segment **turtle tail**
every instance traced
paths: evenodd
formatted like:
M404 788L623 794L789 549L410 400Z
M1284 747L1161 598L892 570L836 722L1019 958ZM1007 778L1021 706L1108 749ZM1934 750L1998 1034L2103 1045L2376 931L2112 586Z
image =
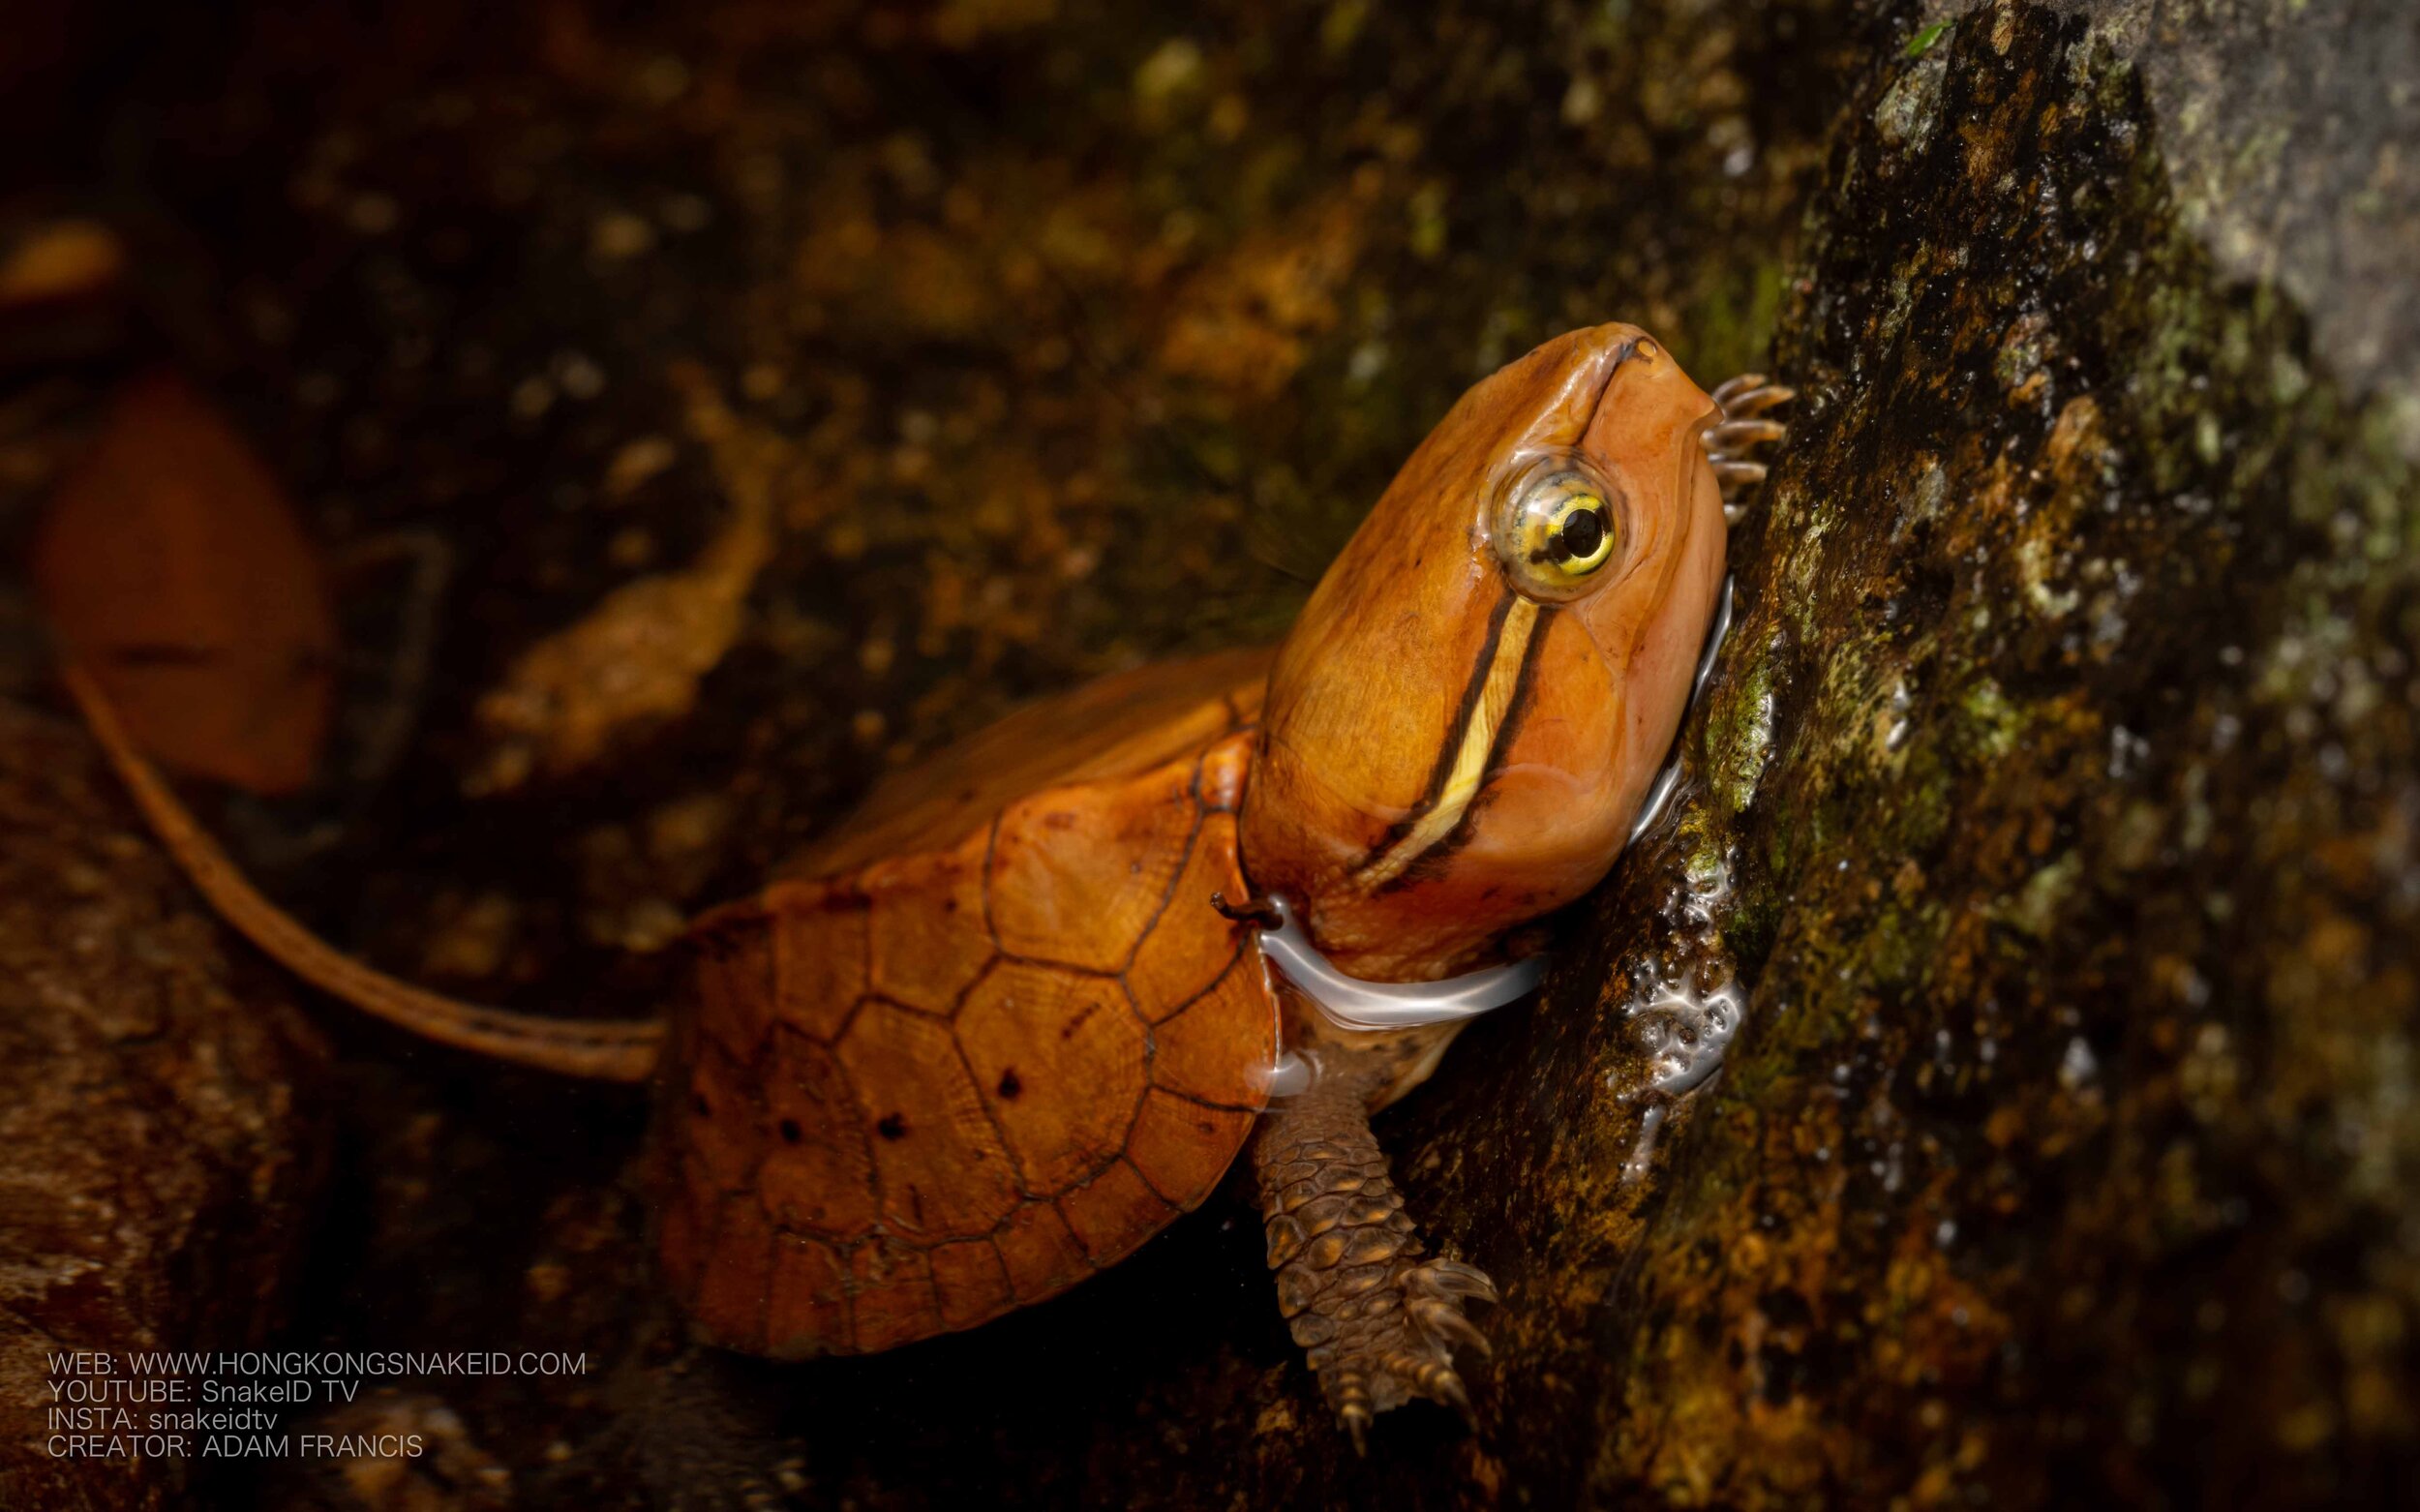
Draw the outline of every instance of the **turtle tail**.
M481 1007L427 991L374 969L337 950L257 891L188 810L157 771L135 747L106 694L82 668L66 661L59 673L104 751L150 827L210 906L230 925L295 975L362 1011L439 1043L533 1068L592 1079L639 1081L650 1077L661 1051L666 1027L661 1020L585 1022Z

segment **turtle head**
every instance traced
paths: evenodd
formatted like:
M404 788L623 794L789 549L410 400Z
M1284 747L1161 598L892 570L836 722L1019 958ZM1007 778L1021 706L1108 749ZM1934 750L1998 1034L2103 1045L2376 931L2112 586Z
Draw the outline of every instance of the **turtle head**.
M1633 326L1610 323L1553 340L1470 388L1413 454L1322 580L1278 655L1264 711L1264 739L1243 815L1243 860L1255 889L1292 900L1314 941L1344 969L1374 980L1418 980L1451 973L1482 959L1505 930L1578 897L1611 867L1680 720L1724 568L1725 525L1716 480L1699 440L1716 408L1661 346Z

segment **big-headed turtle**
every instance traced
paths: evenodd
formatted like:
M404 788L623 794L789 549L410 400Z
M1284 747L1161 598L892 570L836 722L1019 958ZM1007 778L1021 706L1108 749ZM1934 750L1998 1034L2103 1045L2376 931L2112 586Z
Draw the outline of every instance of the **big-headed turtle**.
M1556 339L1471 388L1415 452L1319 585L1283 646L1129 673L1027 710L880 791L861 813L757 894L698 919L690 987L663 1023L581 1023L459 1005L371 971L319 941L252 890L126 741L86 679L66 674L148 816L223 914L271 954L339 996L446 1042L575 1074L658 1079L662 1270L703 1333L726 1346L779 1357L872 1351L972 1325L1056 1294L1121 1257L1208 1194L1250 1138L1282 1310L1355 1439L1373 1414L1421 1395L1468 1409L1451 1350L1484 1344L1462 1306L1495 1290L1473 1266L1427 1254L1390 1180L1368 1117L1426 1078L1467 1010L1407 1008L1351 1030L1310 994L1361 983L1446 983L1429 998L1502 998L1507 934L1592 887L1621 849L1677 732L1724 576L1724 486L1762 473L1738 451L1780 430L1752 416L1788 393L1739 379L1711 400L1642 331L1613 323Z

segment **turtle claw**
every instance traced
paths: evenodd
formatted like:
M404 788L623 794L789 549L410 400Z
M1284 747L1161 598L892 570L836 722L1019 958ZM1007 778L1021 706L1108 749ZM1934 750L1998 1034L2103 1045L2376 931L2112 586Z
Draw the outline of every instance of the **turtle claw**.
M1744 373L1735 376L1718 385L1709 397L1728 412L1739 395L1764 385L1767 381L1765 375L1756 373Z
M1431 1388L1432 1394L1458 1412L1467 1428L1475 1432L1479 1428L1477 1417L1465 1384L1459 1375L1449 1370L1436 1379Z
M1453 1363L1456 1347L1468 1346L1482 1358L1493 1357L1487 1338L1462 1312L1464 1297L1493 1297L1494 1287L1475 1269L1447 1259L1394 1266L1394 1275L1338 1308L1334 1323L1322 1318L1307 1329L1298 1315L1294 1332L1299 1342L1309 1335L1324 1339L1308 1352L1332 1409L1359 1449L1374 1416L1423 1396L1454 1410L1475 1430L1478 1421L1467 1386Z
M1763 374L1743 374L1717 386L1709 396L1720 411L1722 418L1704 432L1702 440L1718 483L1728 523L1736 524L1744 512L1743 495L1768 477L1768 465L1751 455L1755 448L1775 444L1787 438L1788 427L1782 422L1761 416L1798 397L1795 388L1770 382Z
M1738 420L1778 406L1797 397L1797 390L1786 385L1772 384L1764 374L1749 373L1737 376L1721 384L1709 396L1723 411L1727 420Z
M1447 1296L1468 1297L1492 1303L1499 1300L1497 1290L1491 1279L1481 1270L1465 1262L1443 1257L1427 1260L1413 1272L1410 1285Z
M1738 489L1763 481L1770 474L1767 465L1757 462L1721 458L1712 462L1718 482L1727 488Z
M1396 1387L1395 1400L1399 1402L1413 1397L1425 1397L1456 1411L1474 1431L1479 1425L1465 1380L1452 1365L1443 1348L1430 1341L1411 1350L1399 1349L1386 1355L1379 1366L1382 1379Z
M1706 437L1706 443L1710 454L1737 455L1753 445L1775 442L1785 438L1788 433L1786 426L1779 421L1758 418L1729 420L1710 428Z
M1409 1312L1414 1321L1426 1336L1447 1349L1459 1345L1474 1349L1483 1357L1492 1357L1492 1346L1486 1337L1453 1301L1442 1299L1423 1299L1410 1304Z

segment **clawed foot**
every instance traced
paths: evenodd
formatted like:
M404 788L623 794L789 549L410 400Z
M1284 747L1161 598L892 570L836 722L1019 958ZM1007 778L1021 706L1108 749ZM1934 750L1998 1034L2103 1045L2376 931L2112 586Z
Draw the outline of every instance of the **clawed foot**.
M1493 1354L1486 1337L1463 1311L1467 1299L1495 1303L1498 1295L1491 1279L1473 1265L1439 1257L1415 1266L1402 1278L1403 1311L1417 1343L1411 1348L1390 1351L1380 1363L1381 1372L1410 1392L1454 1407L1474 1430L1478 1425L1464 1384L1451 1360L1456 1346L1468 1346L1484 1358ZM1361 1436L1354 1430L1357 1446Z
M1338 1055L1327 1075L1271 1112L1253 1149L1280 1310L1318 1378L1326 1400L1360 1450L1375 1416L1421 1396L1451 1407L1476 1426L1468 1390L1452 1363L1457 1346L1488 1353L1488 1342L1463 1312L1468 1300L1496 1301L1496 1286L1479 1269L1458 1260L1428 1255L1369 1128L1369 1090L1385 1082L1386 1064L1376 1059L1364 1066Z
M1454 1409L1475 1428L1476 1419L1466 1384L1452 1361L1457 1346L1467 1346L1485 1357L1491 1352L1486 1338L1464 1313L1466 1301L1497 1301L1497 1289L1484 1272L1458 1260L1432 1258L1360 1268L1361 1274L1342 1273L1291 1320L1294 1339L1305 1347L1330 1405L1361 1452L1367 1430L1375 1416L1421 1396Z
M1794 388L1770 382L1763 374L1742 374L1719 385L1710 396L1725 417L1704 433L1704 443L1721 489L1727 521L1736 524L1743 511L1742 495L1768 476L1768 466L1751 455L1756 448L1785 439L1788 427L1764 415L1798 396Z

